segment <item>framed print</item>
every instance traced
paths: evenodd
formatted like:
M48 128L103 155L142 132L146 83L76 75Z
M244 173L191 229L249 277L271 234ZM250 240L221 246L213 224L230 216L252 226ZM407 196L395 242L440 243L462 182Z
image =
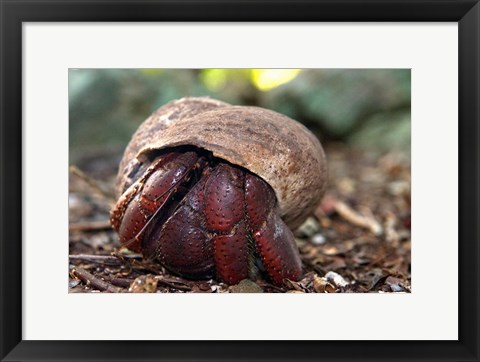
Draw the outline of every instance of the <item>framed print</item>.
M2 360L313 360L478 360L478 205L479 37L480 5L475 1L281 2L164 2L16 1L2 0L1 61L1 308L0 355Z

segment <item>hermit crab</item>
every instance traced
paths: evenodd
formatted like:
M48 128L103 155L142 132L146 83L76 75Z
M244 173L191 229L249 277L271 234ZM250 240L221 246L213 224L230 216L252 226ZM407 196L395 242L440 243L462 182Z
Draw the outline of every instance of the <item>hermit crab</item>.
M302 264L292 231L302 223L323 195L327 176L324 152L317 138L298 122L276 112L258 107L234 106L209 98L183 98L161 107L142 124L133 136L120 163L116 186L118 200L111 212L111 223L122 245L158 262L173 273L189 278L215 278L228 284L235 284L245 278L255 278L262 272L274 285L282 285L285 279L298 280L302 275Z

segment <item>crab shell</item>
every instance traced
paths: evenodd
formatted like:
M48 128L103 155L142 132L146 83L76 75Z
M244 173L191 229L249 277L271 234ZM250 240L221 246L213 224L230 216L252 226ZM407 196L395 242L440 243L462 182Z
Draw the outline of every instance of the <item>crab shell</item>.
M265 180L274 190L277 198L280 216L291 229L297 228L318 204L325 191L327 176L326 162L324 152L319 141L306 127L286 116L273 111L257 107L243 106L233 106L220 101L205 97L196 98L190 97L174 101L160 108L147 119L136 131L126 149L120 165L116 186L117 197L132 183L128 176L134 166L151 158L149 155L156 151L178 146L192 145L212 152L214 156L247 169Z

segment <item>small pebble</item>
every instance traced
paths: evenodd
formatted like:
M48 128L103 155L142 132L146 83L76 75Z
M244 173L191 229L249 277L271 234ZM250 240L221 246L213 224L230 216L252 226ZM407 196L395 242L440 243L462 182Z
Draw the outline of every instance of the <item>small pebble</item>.
M72 288L76 287L80 282L80 280L74 279L70 279L69 282L69 287Z
M231 286L229 289L231 293L263 293L263 289L257 284L249 279L243 279L239 284Z
M390 276L389 275L385 281L385 284L389 286L393 293L394 292L401 292L405 291L405 290L401 284L402 282L400 279Z
M397 284L394 284L390 285L390 287L393 292L401 292L405 290L400 286Z
M318 233L321 229L319 222L313 217L308 217L304 223L295 231L297 235L309 238Z
M325 276L326 279L333 284L338 287L345 287L349 284L342 276L335 272L331 271L329 271Z
M318 233L312 236L311 241L314 245L321 245L325 243L326 241L326 240L325 236L320 233Z
M131 284L128 291L134 293L155 293L157 290L157 284L158 280L152 275L148 274L149 275L142 275L136 278Z

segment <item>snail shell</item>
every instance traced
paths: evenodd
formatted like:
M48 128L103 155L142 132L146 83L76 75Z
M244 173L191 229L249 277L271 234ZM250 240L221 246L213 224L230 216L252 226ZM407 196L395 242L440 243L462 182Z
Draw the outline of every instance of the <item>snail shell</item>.
M287 225L293 229L299 226L317 205L324 193L327 179L327 172L325 156L320 142L306 127L286 116L273 111L257 107L243 106L233 106L223 102L206 97L194 98L190 97L174 101L158 109L136 131L126 149L121 163L116 186L118 197L127 188L132 181L129 177L133 167L150 158L149 156L156 151L178 146L192 145L212 152L214 156L221 158L231 163L245 168L264 179L274 190L277 198L280 215Z

